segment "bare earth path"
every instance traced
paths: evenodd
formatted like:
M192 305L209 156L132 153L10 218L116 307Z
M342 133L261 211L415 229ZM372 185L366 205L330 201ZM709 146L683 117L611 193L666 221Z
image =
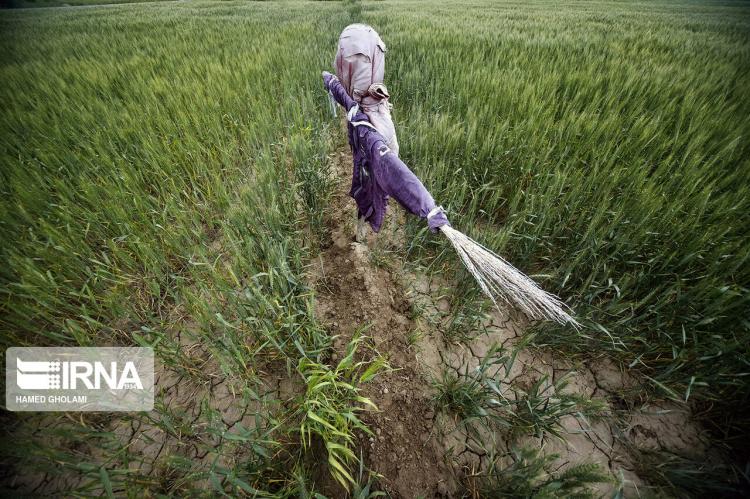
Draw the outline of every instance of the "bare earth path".
M344 352L346 344L359 327L369 325L364 334L372 338L375 348L387 358L394 371L377 377L373 382L363 386L364 395L374 401L381 411L365 413L363 419L376 434L371 438L363 438L364 460L368 467L381 474L380 486L396 497L434 496L453 487L443 482L452 475L444 463L442 448L438 445L433 426L433 415L428 393L428 385L421 373L415 352L408 344L408 337L417 327L410 317L411 304L390 271L372 264L372 246L384 251L389 242L381 235L379 240L371 236L366 244L353 243L355 206L348 194L351 165L351 154L344 148L336 152L333 160L337 185L328 222L332 238L331 245L322 252L314 268L317 294L316 313L332 334L340 336L334 342L334 360ZM392 206L391 219L399 208Z

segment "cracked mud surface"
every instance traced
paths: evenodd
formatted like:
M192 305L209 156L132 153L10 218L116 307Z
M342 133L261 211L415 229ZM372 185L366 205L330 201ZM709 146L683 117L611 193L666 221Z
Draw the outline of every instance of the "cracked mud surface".
M33 415L20 423L15 439L22 435L50 448L69 448L84 463L102 463L124 469L140 477L139 481L156 490L168 490L175 460L188 460L196 471L207 470L213 465L230 467L246 458L252 451L234 438L253 431L264 424L263 416L276 405L289 399L299 390L299 381L281 376L265 375L264 386L259 389L260 400L248 398L240 391L239 384L226 377L201 342L187 331L177 333L177 343L191 361L187 372L179 372L155 359L155 410L145 414L67 413L62 418L59 414ZM45 473L18 469L4 486L32 495L53 495L82 488L92 495L103 495L104 491L98 482L89 483L85 478L68 468ZM64 436L72 428L79 433L81 428L103 434L106 438L82 439L77 432L72 440ZM112 450L118 450L119 460L111 463ZM114 488L115 495L125 495L125 491ZM126 459L120 449L127 449Z
M473 474L487 468L487 447L501 452L509 450L511 446L539 448L545 455L554 454L560 455L552 468L562 470L574 464L593 462L612 475L612 483L598 483L594 488L601 496L610 497L620 486L625 497L639 497L646 483L637 473L636 458L632 450L660 450L695 459L708 459L717 463L723 460L721 452L713 448L709 437L685 405L667 401L644 403L624 409L620 407L625 394L637 388L640 382L609 359L601 358L573 365L568 359L555 357L551 352L527 347L518 351L516 361L503 382L511 386L525 389L545 375L551 386L565 374L571 379L566 391L605 402L608 416L600 420L589 420L572 416L564 416L560 421L565 432L563 440L547 434L540 438L529 436L487 439L484 446L478 448L465 431L443 416L440 434L446 440L454 472L466 483ZM475 368L495 343L509 350L521 340L527 321L511 311L500 311L492 309L487 317L481 334L462 343L447 343L438 330L427 331L420 341L418 357L426 373L438 373L442 369L449 369L459 374ZM422 277L412 275L409 295L420 301L432 323L447 315L441 309L438 290L441 286Z

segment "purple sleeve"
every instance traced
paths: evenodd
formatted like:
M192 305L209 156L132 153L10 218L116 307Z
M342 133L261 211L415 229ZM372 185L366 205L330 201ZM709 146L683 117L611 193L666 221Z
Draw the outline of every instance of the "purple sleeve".
M348 111L357 104L348 94L336 76L327 72L323 72L323 80L325 88L330 92L338 103Z
M370 146L377 149L372 152L372 158L379 158L380 168L374 168L379 183L388 194L395 199L409 212L424 219L436 208L436 204L432 196L413 172L379 139ZM434 232L441 226L450 224L444 212L441 208L428 219L429 228Z

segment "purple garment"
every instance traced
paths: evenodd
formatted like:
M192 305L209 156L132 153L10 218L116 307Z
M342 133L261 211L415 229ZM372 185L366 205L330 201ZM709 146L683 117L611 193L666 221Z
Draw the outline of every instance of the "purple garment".
M366 114L358 110L357 104L348 94L336 77L328 73L324 73L323 77L325 88L332 94L336 101L349 112L348 135L354 161L352 184L350 194L356 201L358 208L358 216L366 219L376 233L380 230L386 211L389 196L395 198L408 212L426 219L431 212L434 214L428 219L429 228L434 232L441 226L450 224L442 209L436 209L435 201L420 181L388 146L380 133L372 127ZM351 112L356 105L357 111Z

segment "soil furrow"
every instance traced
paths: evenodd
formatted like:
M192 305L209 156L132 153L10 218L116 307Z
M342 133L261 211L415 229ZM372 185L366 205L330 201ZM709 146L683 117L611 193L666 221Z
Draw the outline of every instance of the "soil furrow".
M393 369L362 386L363 394L371 399L380 409L363 414L363 420L373 432L373 437L362 436L361 442L365 464L380 475L379 485L394 497L410 498L422 495L431 497L454 486L444 482L451 475L433 431L433 413L428 391L428 382L422 375L415 353L408 344L408 336L417 326L409 317L411 305L401 285L388 269L373 264L372 249L386 249L393 234L371 234L366 243L354 243L356 205L347 194L350 180L351 156L347 148L336 152L333 159L336 188L327 222L332 238L330 246L322 250L316 283L316 314L335 336L333 360L343 355L347 343L358 329L366 328L364 334L371 338L373 346L386 358ZM388 217L398 217L398 207L393 206Z

